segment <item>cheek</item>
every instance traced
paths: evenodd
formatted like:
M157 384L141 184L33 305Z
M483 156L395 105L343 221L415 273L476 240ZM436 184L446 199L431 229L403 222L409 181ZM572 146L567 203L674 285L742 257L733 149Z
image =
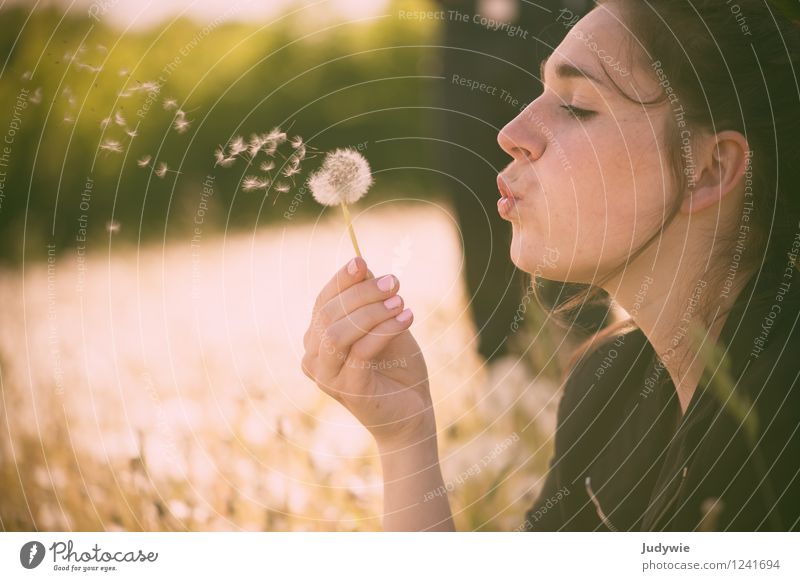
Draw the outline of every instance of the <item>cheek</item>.
M560 256L559 264L549 273L554 279L582 281L599 267L601 272L624 261L628 253L646 240L660 224L668 200L664 194L668 168L663 149L648 123L625 126L623 132L618 125L594 126L591 131L563 137L560 142L569 165L567 169L557 155L549 161L547 173L543 172L543 195L531 209L536 232L520 235L518 253L524 254L527 241L529 261L537 265L556 248ZM530 271L531 264L526 264L526 270Z

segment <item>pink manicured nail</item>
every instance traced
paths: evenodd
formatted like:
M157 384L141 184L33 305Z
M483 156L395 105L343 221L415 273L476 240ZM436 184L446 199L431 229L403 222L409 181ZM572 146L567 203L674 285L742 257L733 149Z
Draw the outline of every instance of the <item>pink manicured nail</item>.
M396 320L400 322L404 322L410 319L412 315L412 313L411 309L407 308L395 317Z
M386 275L379 280L377 284L379 289L384 292L391 290L395 284L393 275Z
M402 301L399 295L395 295L387 299L383 303L387 309L391 309L395 308L400 305Z
M354 258L348 263L347 268L347 270L350 275L354 275L356 274L358 270L358 266L355 258Z

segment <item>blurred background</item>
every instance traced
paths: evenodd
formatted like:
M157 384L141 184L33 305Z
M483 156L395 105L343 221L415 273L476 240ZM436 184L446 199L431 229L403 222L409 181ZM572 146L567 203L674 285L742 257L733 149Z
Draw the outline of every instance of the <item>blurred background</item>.
M556 305L571 289L519 273L509 259L510 225L497 217L495 176L510 160L495 143L498 130L541 92L538 65L589 6L584 1L452 0L190 1L5 2L0 7L0 352L0 527L4 530L380 530L382 492L379 459L370 436L340 405L324 394L299 370L313 300L325 282L354 254L340 212L317 205L302 184L328 149L353 146L370 161L376 184L351 210L360 246L373 273L396 273L416 317L412 330L426 355L437 417L442 468L458 530L513 530L540 489L550 454L560 380L572 346L603 321L603 307L575 314L580 326L553 322L532 295L534 283ZM244 157L220 163L215 151L278 127L308 151L297 176L270 172L271 186L252 189L246 178L262 171ZM274 156L280 164L299 147L288 140Z

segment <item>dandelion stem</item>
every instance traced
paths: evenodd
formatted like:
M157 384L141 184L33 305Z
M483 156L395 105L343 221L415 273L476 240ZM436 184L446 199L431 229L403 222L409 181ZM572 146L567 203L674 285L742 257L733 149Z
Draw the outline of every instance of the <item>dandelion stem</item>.
M354 230L352 226L350 215L348 210L346 202L342 201L341 204L347 226L353 246L358 257L361 257L361 255L355 234Z

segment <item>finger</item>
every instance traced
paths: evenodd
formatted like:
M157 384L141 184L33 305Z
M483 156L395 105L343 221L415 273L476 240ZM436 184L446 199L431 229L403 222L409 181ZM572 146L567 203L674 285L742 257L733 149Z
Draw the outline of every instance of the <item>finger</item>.
M321 342L316 363L316 368L321 380L331 379L339 375L340 371L348 356L352 344L374 330L377 325L400 314L403 310L403 302L401 297L396 295L383 302L374 303L360 308L335 323L326 329Z
M413 312L409 309L405 309L396 316L384 321L375 326L371 331L352 344L349 352L349 356L352 360L359 361L368 361L378 356L396 336L409 328L413 321ZM398 320L397 316L402 316L403 320Z
M366 272L366 264L363 258L355 257L340 269L326 284L322 289L318 295L314 307L315 312L337 295L353 285L363 280Z
M357 283L335 297L320 309L319 317L325 326L329 327L346 316L367 305L375 303L381 303L397 293L400 285L396 276L390 274L378 279L374 278Z
M310 324L303 338L304 349L309 352L315 354L319 348L319 338L322 331L327 324L324 320L319 320L319 309L328 302L338 293L363 280L365 273L371 275L363 258L355 257L340 269L325 285L317 296L312 309ZM352 271L355 266L355 272Z

